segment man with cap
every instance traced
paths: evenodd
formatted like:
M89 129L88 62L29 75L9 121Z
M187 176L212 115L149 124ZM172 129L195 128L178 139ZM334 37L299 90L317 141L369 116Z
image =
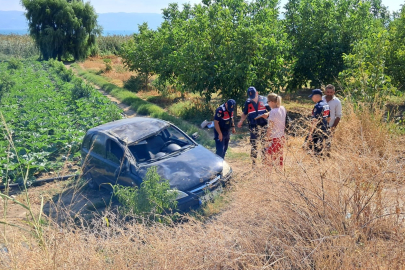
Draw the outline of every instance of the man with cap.
M248 98L245 103L241 117L241 118L238 124L238 128L241 128L243 123L246 118L248 119L250 134L251 152L251 156L254 164L255 164L257 157L259 149L261 150L263 160L266 156L265 154L264 139L267 133L267 121L268 113L271 109L267 103L267 99L264 97L259 95L255 87L250 86L247 91Z
M312 111L312 119L310 127L310 131L308 136L308 140L310 148L311 148L315 155L322 155L324 149L326 145L329 134L329 130L328 119L330 116L330 110L329 106L326 102L322 100L322 91L319 89L314 89L309 97L316 103Z
M228 101L218 107L215 112L214 121L214 137L216 145L216 154L221 157L224 158L227 150L230 139L230 131L232 128L232 133L236 133L233 117L233 113L236 103L234 99L229 99Z

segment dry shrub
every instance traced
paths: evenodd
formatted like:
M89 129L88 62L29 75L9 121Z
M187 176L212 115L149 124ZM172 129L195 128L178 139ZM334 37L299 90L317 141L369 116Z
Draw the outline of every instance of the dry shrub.
M378 113L373 112L364 107L356 111L347 105L345 116L334 136L330 158L321 159L313 157L302 149L303 138L291 138L286 149L284 169L260 166L250 171L251 165L237 161L230 161L234 167L246 167L245 172L236 174L226 196L230 202L220 214L202 221L189 216L187 221L171 225L147 224L126 220L108 212L109 227L103 215L94 219L92 226L79 226L78 219L46 227L45 235L47 242L43 248L30 238L23 242L18 230L6 235L8 252L0 252L1 265L5 268L22 269L53 269L57 268L78 269L243 269L403 269L405 264L404 195L405 172L398 139L385 128Z

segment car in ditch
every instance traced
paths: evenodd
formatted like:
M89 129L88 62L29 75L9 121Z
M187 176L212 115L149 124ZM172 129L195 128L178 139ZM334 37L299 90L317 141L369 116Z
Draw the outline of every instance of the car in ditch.
M201 198L208 193L214 191L228 181L233 173L227 162L201 145L172 123L159 119L143 117L134 117L104 124L90 129L86 134L82 142L81 151L83 166L83 177L88 180L89 186L93 188L105 187L110 189L112 185L119 184L125 186L140 186L149 168L155 166L159 175L164 179L168 180L172 189L177 191L178 209L182 211L197 207L201 204Z

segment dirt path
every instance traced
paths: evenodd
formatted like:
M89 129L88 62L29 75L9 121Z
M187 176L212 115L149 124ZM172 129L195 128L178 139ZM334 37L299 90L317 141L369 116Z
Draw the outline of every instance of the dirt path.
M82 78L82 79L88 83L89 83L97 90L102 94L107 97L110 101L114 102L119 107L123 110L123 112L126 117L127 118L131 118L136 116L137 115L135 111L131 109L132 108L128 105L122 102L113 96L108 93L100 87L99 86L87 81L86 79ZM65 63L65 67L68 69L71 69L70 63ZM76 72L73 68L72 70L76 73Z

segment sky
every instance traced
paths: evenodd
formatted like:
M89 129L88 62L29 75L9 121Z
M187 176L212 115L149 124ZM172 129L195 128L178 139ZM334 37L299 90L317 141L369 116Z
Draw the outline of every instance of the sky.
M134 13L159 13L160 15L162 9L167 7L169 3L175 2L180 4L187 3L194 4L199 3L202 1L200 0L135 0L89 0L95 9L97 13L121 12ZM20 0L0 0L0 10L7 11L15 10L16 11L23 11L25 10L21 7ZM382 0L383 4L388 7L389 11L397 11L400 9L401 5L405 4L405 0ZM281 7L284 6L287 0L280 0Z

